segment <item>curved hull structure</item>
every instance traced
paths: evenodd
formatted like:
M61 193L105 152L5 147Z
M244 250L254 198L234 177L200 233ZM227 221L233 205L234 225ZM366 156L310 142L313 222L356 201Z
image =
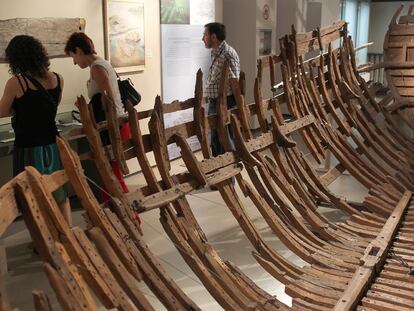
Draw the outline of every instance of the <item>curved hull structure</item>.
M394 98L394 102L386 108L392 112L398 112L406 121L410 127L413 120L414 92L414 17L413 12L414 6L411 4L406 15L402 15L404 6L401 6L394 15L389 25L388 30L384 39L384 70L389 88Z
M414 141L401 132L386 108L394 99L389 95L378 102L365 82L358 74L352 42L348 36L346 22L339 21L307 33L293 32L280 39L281 54L259 59L254 89L255 103L245 103L245 76L230 81L237 105L229 111L225 92L228 79L228 65L224 66L220 84L221 94L217 101L217 114L206 116L201 71L197 73L193 98L166 104L157 96L153 110L137 112L130 104L127 116L116 118L109 97L103 100L107 121L97 124L84 98L77 99L83 126L72 135L86 135L91 151L77 156L62 138L57 142L65 170L42 176L33 168L29 168L0 190L0 235L20 210L44 264L45 273L63 310L98 310L101 306L123 310L155 310L141 290L140 283L145 283L152 295L169 310L201 310L190 295L180 288L145 242L144 228L136 222L134 212L144 213L151 210L159 210L161 225L183 259L212 297L226 310L412 310L414 305L414 279L409 268L414 262L413 242L414 202L412 195L414 178ZM252 257L264 271L285 285L285 291L292 299L292 305L287 305L262 289L238 267L224 258L215 245L209 243L186 197L197 189L215 187L223 202L253 247ZM68 227L51 193L66 182L71 185L85 212L85 229ZM127 160L137 160L147 184L128 194L123 193L109 163L116 160L127 172ZM369 191L363 202L351 202L335 193L328 187L346 171ZM301 266L289 260L265 238L245 208L246 199L252 203L268 226L268 231L305 263ZM110 199L102 205L94 197L80 163L81 159L93 159ZM163 121L166 114L184 110L193 108L193 121L166 129ZM179 147L186 170L175 175L172 171L167 149L173 142ZM215 157L211 155L208 131L215 128L227 153ZM331 206L347 215L345 222L333 222L320 212L319 205ZM47 297L42 292L34 292L36 310L51 310ZM315 169L314 163L324 164L329 156L336 157L335 165L322 174ZM119 138L119 126L129 121L131 139L121 142ZM195 136L200 141L201 152L195 155L186 139ZM108 130L112 145L104 147L99 136L101 130ZM261 131L251 131L248 120L256 114ZM271 98L263 98L262 87L267 87L275 93ZM284 82L277 87L274 75L279 68ZM271 85L262 86L263 74L269 74ZM233 134L234 148L226 132L230 126ZM291 118L285 119L281 111L289 111ZM306 150L299 149L299 141L304 143ZM151 165L150 158L154 159L156 166ZM148 127L150 134L142 134ZM11 308L4 303L4 311Z

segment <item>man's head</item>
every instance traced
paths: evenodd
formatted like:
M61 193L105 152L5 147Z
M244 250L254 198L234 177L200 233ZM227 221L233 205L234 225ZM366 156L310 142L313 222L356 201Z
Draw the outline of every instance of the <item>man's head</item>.
M217 48L221 43L223 41L226 39L226 30L225 25L215 22L213 23L209 23L204 26L204 32L202 40L205 44L206 49L207 48Z

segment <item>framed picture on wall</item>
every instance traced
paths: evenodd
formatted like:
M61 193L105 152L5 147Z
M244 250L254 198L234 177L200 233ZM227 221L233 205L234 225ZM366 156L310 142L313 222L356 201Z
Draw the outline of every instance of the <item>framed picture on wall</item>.
M105 45L105 57L111 64L115 68L118 73L122 73L136 71L142 71L145 67L145 41L144 18L144 2L137 0L103 0L104 25Z

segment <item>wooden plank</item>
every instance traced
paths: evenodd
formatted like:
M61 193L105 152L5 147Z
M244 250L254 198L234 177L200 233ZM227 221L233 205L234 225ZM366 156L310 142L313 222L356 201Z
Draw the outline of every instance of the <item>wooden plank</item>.
M9 302L5 286L4 282L4 278L3 276L4 272L2 270L2 273L0 275L0 310L5 311L12 311L12 309Z
M193 98L182 101L175 101L169 104L163 104L163 110L165 114L170 113L172 113L188 109L193 108L194 108L194 98ZM148 118L150 115L149 113Z
M363 298L362 302L362 306L372 308L376 310L387 311L397 311L395 310L402 311L410 311L413 309L400 306L397 307L397 309L396 309L396 305L393 303L388 303L376 300L377 299Z
M362 297L368 289L373 278L377 272L381 269L388 251L390 247L397 230L401 223L405 212L407 210L409 201L411 200L412 194L410 191L406 191L391 215L383 227L377 238L370 243L365 252L365 256L360 260L363 265L358 268L344 293L335 306L334 310L337 311L354 309Z
M122 310L133 310L133 309L125 293L121 287L115 279L113 275L115 272L115 268L111 267L111 271L108 265L108 261L104 261L97 251L95 245L92 244L86 236L83 230L75 227L72 231L76 238L79 243L91 261L91 263L95 266L97 273L95 273L100 275L96 278L102 280L106 283L106 293L107 297L111 299L113 303L113 307ZM117 257L118 263L117 268L122 267L123 271L129 275L130 275L121 262ZM107 248L106 252L111 252L111 254L114 254L114 250L111 248ZM146 300L144 297L142 300L142 304L146 304ZM100 230L95 227L89 230ZM132 297L131 299L135 304L136 302ZM132 282L132 279L130 279L132 285L136 281Z
M83 233L82 231L77 230L75 233L82 246L91 251L89 255L95 257L94 261L97 266L101 267L99 271L108 283L121 305L117 307L124 310L131 310L133 309L129 302L128 296L134 304L136 306L141 310L154 310L146 298L137 286L137 281L128 271L122 263L105 237L102 231L99 228L95 227L88 231L102 257L99 256L96 249Z
M81 118L84 125L84 131L87 137L95 163L101 176L106 189L110 194L117 197L121 197L123 192L118 180L113 173L113 172L108 160L103 151L101 139L98 132L94 126L87 104L83 96L77 98L78 106Z
M112 308L118 304L117 300L108 287L104 279L99 273L101 269L96 269L93 260L98 258L88 257L88 252L85 252L72 232L77 228L70 230L69 226L65 220L56 203L52 196L52 192L47 192L44 179L39 173L32 168L26 168L27 172L32 188L37 200L43 203L43 207L56 227L60 234L60 238L64 241L63 243L67 249L71 257L71 259L84 268L80 271L88 285L94 292L104 306L108 308Z
M75 297L77 302L78 300L80 307L78 310L82 310L86 311L88 310L93 311L93 310L97 311L98 308L84 280L80 274L74 262L72 262L70 258L63 245L58 242L54 242L50 250L52 261L56 269L63 281L67 286L72 296ZM71 304L66 307L72 308Z
M321 182L327 186L329 185L345 172L346 168L341 164L343 163L338 163L337 165L329 169L329 171L324 174L320 177Z
M176 249L181 253L183 258L188 264L197 274L211 294L221 306L227 310L241 310L241 307L234 298L230 296L224 291L215 278L198 257L192 250L189 244L185 241L181 232L175 225L176 222L171 218L173 213L168 213L164 210L162 210L162 215L161 222L168 235L176 245L181 245Z
M51 224L49 219L45 217L45 212L40 207L32 191L27 182L24 183L20 182L15 185L16 197L19 207L22 212L23 218L32 238L38 252L43 261L48 262L53 262L51 257L50 250L54 241L58 241L58 233L55 227Z
M210 146L208 128L205 116L206 114L205 99L203 95L203 74L200 68L197 72L196 80L195 95L194 109L193 114L193 119L195 126L196 135L199 142L201 146L202 153L205 158L211 158L211 150Z
M34 301L35 310L38 311L52 311L52 306L51 308L50 302L47 295L41 290L33 290L32 293Z
M187 169L192 176L196 179L200 186L204 186L207 182L205 173L203 172L199 163L192 151L188 143L184 137L178 134L173 136L176 143L180 148L180 151Z
M45 271L51 286L53 289L61 306L64 311L83 310L81 305L81 301L77 299L77 297L73 295L68 285L58 271L52 267L49 263L44 263L44 269Z
M145 196L141 191L128 194L128 200L136 202L138 209L140 213L154 209L163 207L173 202L198 188L199 184L193 179L192 175L187 175L180 179L180 183L168 189L153 194L149 193ZM242 169L239 164L233 164L225 167L220 168L216 171L206 175L206 180L209 185L215 185L228 179L240 173Z
M115 160L119 165L121 171L124 175L129 174L129 170L126 162L125 157L122 146L123 146L120 133L120 125L118 121L116 109L114 101L110 98L109 98L108 94L101 94L101 100L102 108L105 113L105 117L108 123L108 134L110 139L111 147Z
M179 290L177 292L176 284L166 273L160 266L160 263L156 261L152 254L147 252L147 256L145 258L144 255L143 248L147 248L147 246L141 244L139 240L134 241L140 237L132 235L133 238L125 238L125 243L128 248L134 257L141 270L144 280L148 286L160 300L168 309L176 310L182 308L186 308L183 306L193 304L192 301ZM104 212L117 232L124 237L128 237L129 233L115 213L106 208ZM106 251L103 247L100 251ZM148 255L152 255L152 259Z
M16 178L8 182L0 188L0 236L4 235L3 234L13 221L14 221L18 214L18 208L15 196L14 187L16 183ZM21 173L18 178L24 180L26 177L25 173Z
M65 44L70 35L74 32L85 31L86 20L82 18L13 18L15 19L0 20L0 63L6 62L5 55L5 50L10 40L17 35L24 35L22 34L33 36L41 41L45 47L50 58L61 57L68 57L64 52Z
M49 175L43 175L42 178L43 179L45 188L50 192L53 192L59 188L63 185L68 182L68 180L66 174L64 170L58 170Z

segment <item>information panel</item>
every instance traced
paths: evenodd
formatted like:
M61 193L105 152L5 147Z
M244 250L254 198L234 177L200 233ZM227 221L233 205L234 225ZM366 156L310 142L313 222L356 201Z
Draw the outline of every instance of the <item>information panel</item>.
M161 38L162 60L162 78L163 102L170 103L176 100L182 101L194 96L195 83L197 70L201 68L204 74L205 80L211 61L210 54L210 50L206 49L202 40L203 33L205 24L214 21L215 17L215 0L161 0ZM165 126L169 127L193 120L193 109L189 109L182 112L172 113L165 116ZM174 144L168 148L170 158L175 158L181 155L178 149ZM188 142L192 149L196 150L200 148L198 141L194 138L189 138Z

